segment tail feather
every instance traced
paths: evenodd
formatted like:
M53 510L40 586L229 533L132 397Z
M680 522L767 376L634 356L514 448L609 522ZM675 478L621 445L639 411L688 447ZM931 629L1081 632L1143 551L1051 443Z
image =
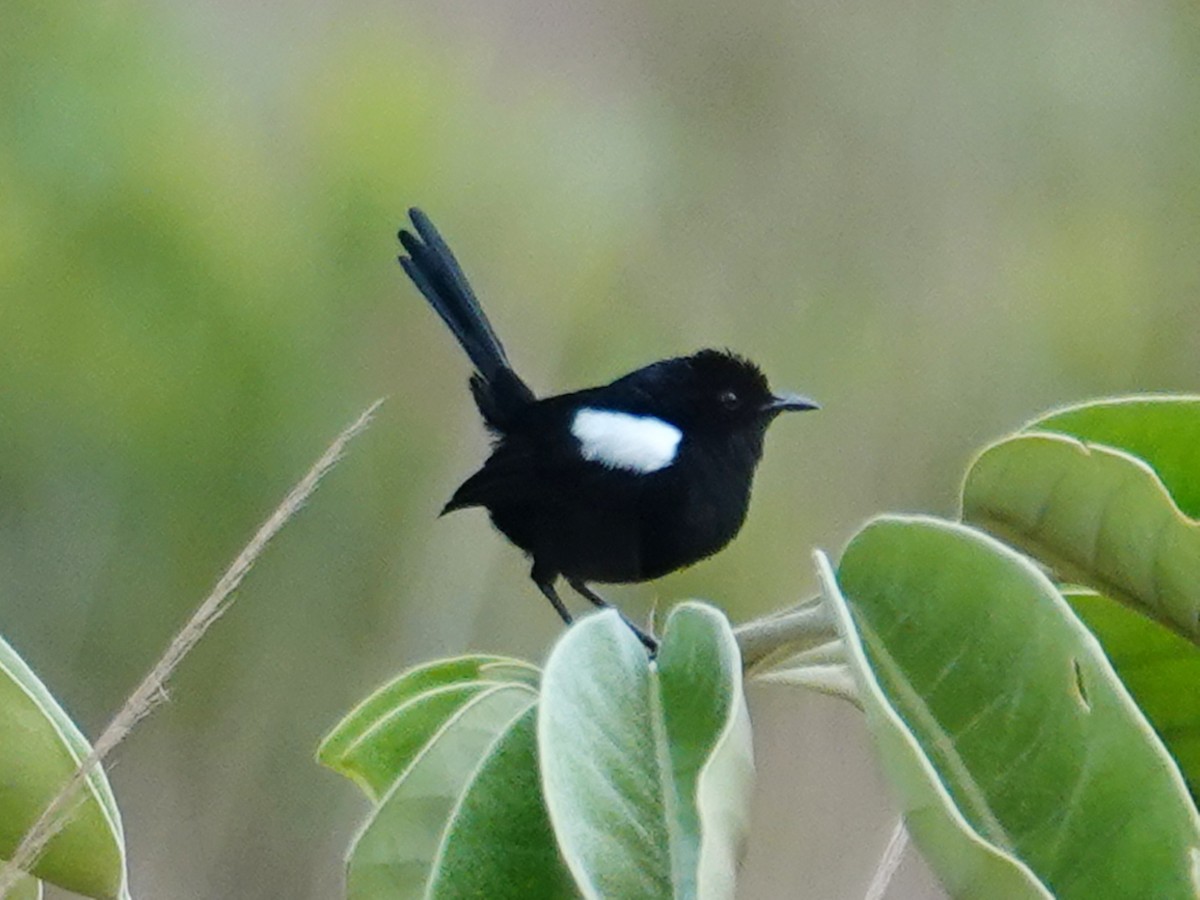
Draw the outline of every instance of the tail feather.
M471 389L482 414L491 427L502 431L514 411L534 400L533 394L512 369L501 344L452 252L432 223L418 208L408 211L416 233L401 229L399 239L408 256L400 255L399 261L405 272L455 336L477 370L471 381Z
M402 267L459 340L479 371L486 379L490 379L498 368L509 368L505 353L454 256L430 220L417 208L409 211L417 235L401 229L399 238L409 257L399 257Z

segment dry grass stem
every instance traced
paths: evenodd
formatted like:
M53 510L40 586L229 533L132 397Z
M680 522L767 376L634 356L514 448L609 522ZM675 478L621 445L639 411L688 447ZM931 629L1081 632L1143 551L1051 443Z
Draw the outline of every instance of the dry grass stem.
M886 848L865 895L864 900L883 900L885 893L901 863L908 844L908 833L902 818L897 822Z
M311 497L321 480L339 461L347 445L365 429L383 399L375 402L341 433L262 525L172 641L163 655L130 696L96 741L87 757L26 833L15 851L0 872L0 898L5 897L23 872L27 872L44 851L47 845L69 820L71 814L82 800L81 791L87 779L138 723L166 699L165 686L177 666L228 608L237 587L271 540Z

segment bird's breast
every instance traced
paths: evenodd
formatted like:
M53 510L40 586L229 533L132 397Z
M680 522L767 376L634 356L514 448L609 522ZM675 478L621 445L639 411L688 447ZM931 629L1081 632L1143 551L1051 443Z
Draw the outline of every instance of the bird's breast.
M649 579L690 565L719 551L735 537L744 523L748 508L754 467L735 456L719 453L688 453L685 449L674 467L670 478L650 490L644 500L643 552Z
M684 437L669 464L643 472L585 459L571 465L531 472L516 491L496 490L486 503L496 526L547 570L596 582L635 582L656 578L694 563L719 551L736 536L746 517L756 456L732 451L725 444L712 449ZM643 423L633 423L634 438L621 448L603 443L631 423L607 421L591 434L593 447L606 447L612 457L632 453L640 438L644 461L655 439L667 443L668 434L656 435Z

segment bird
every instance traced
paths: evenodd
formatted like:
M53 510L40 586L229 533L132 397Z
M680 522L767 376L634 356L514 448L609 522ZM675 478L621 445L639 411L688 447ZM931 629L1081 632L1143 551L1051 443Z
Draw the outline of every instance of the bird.
M739 533L747 514L754 474L762 456L766 428L783 412L819 409L819 404L802 395L773 392L758 365L730 351L709 349L656 361L600 386L540 398L517 374L453 252L430 220L419 208L409 209L410 226L399 230L400 266L456 339L474 367L468 386L492 440L490 456L452 495L440 514L476 507L485 508L494 526L532 561L531 579L567 625L573 620L556 587L560 578L595 607L610 605L591 585L650 581L700 561L722 550ZM658 640L620 613L628 626L653 655Z

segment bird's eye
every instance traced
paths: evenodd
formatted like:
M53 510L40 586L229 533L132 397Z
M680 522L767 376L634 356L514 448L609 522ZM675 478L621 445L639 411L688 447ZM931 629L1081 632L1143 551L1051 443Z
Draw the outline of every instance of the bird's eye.
M726 389L720 392L718 396L719 403L727 410L733 410L739 407L741 402L740 398L735 391Z

